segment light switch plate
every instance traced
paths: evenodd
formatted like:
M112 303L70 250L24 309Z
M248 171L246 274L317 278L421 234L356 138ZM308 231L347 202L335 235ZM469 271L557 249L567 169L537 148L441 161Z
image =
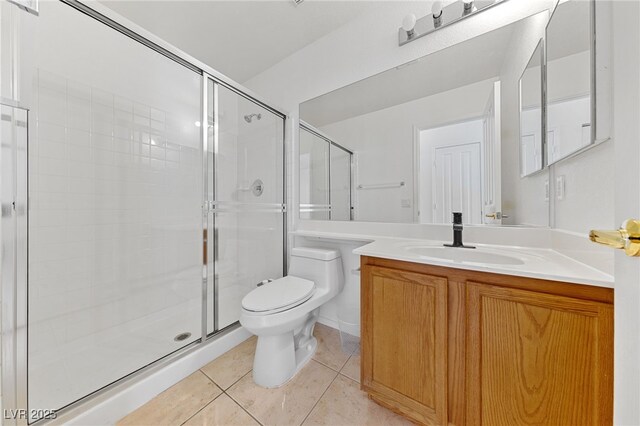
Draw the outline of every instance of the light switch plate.
M545 198L545 202L549 202L550 198L550 188L549 181L548 179L544 181Z
M563 200L565 197L565 176L558 176L556 179L556 187L555 185L556 193L556 198L559 200Z

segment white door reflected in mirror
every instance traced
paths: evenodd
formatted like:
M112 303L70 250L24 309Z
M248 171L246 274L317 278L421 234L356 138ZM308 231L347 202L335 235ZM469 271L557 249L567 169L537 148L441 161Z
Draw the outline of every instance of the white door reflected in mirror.
M450 223L453 211L463 212L463 223L468 224L482 224L481 197L481 158L480 153L483 136L483 123L481 119L477 119L421 131L419 148L420 168L419 186L420 212L420 223Z

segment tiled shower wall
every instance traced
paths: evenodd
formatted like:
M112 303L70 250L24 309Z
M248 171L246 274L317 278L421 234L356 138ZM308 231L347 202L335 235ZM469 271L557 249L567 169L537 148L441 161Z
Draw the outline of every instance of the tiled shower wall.
M179 304L199 300L199 264L201 240L197 227L201 220L201 161L199 146L181 144L181 124L166 112L121 96L40 70L37 77L38 98L36 137L30 144L30 353L34 355L62 348L63 344L163 310ZM199 316L193 316L195 328Z

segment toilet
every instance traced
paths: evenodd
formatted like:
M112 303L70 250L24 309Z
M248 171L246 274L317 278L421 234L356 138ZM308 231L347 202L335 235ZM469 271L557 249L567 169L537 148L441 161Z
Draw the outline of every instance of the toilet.
M312 358L317 346L317 341L313 335L313 330L319 315L320 307L340 293L344 286L344 274L339 251L315 248L297 247L292 249L289 270L289 275L260 286L252 291L243 298L240 319L241 325L258 337L253 369L253 379L257 385L268 388L279 387L287 382Z

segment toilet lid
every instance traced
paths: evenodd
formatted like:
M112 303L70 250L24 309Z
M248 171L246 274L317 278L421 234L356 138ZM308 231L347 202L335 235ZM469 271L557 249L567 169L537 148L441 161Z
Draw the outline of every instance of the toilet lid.
M242 307L247 310L255 312L261 312L277 310L284 310L280 308L293 307L309 299L313 293L315 288L315 282L294 276L287 276L263 285L255 289L245 296L242 301Z

